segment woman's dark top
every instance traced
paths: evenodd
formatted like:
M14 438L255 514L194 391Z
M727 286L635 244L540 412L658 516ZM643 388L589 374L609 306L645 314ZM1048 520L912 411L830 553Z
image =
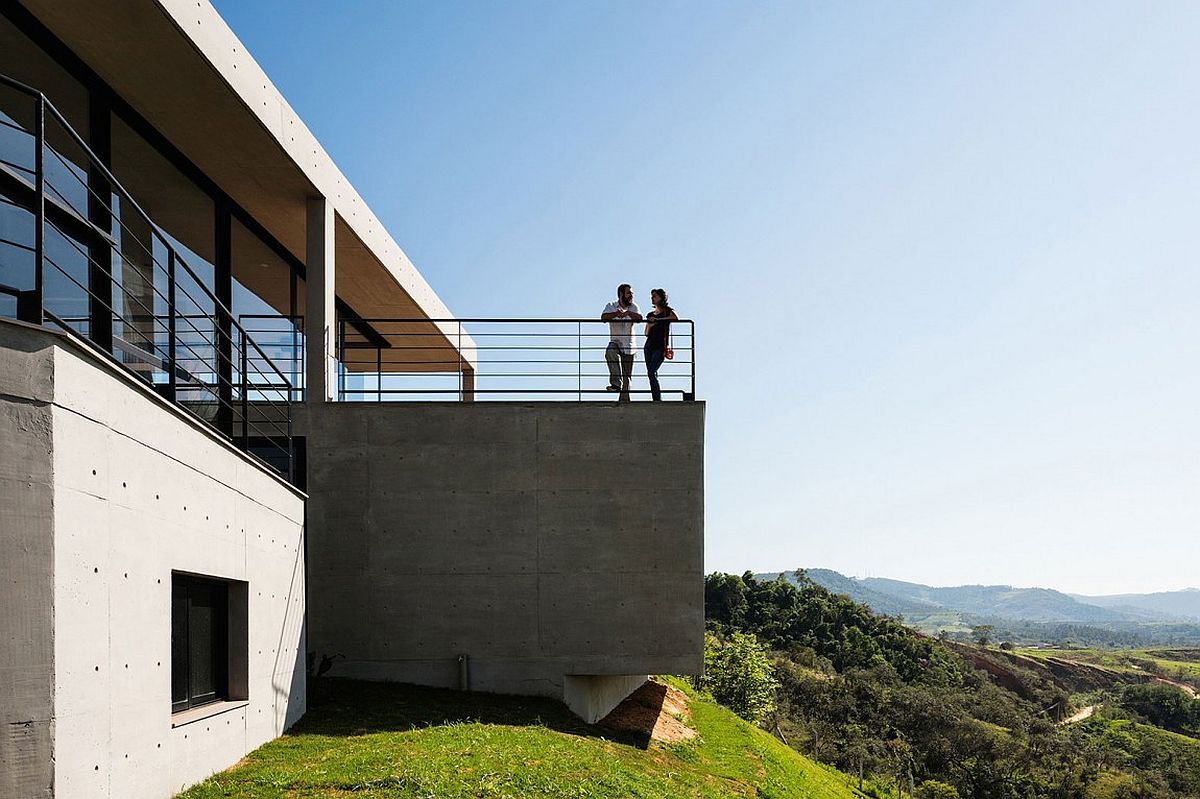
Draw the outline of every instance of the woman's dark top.
M644 348L648 350L665 350L667 346L670 325L669 321L655 323L651 326L646 337ZM667 317L672 313L672 309L668 307L661 311L656 310L649 313L645 318L648 322Z

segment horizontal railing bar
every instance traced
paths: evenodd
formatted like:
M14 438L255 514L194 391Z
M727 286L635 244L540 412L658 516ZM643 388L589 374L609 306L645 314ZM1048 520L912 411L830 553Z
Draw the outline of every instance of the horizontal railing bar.
M15 241L0 238L0 244L23 250L32 253L36 253L36 248L31 246L25 245Z
M598 324L610 324L609 320L601 320L593 316L585 317L522 318L511 317L505 318L434 318L426 319L404 318L364 318L354 320L372 324L383 322L388 323L501 323L523 324L540 323L565 323L594 322ZM687 319L670 320L672 324L694 324L694 320ZM645 323L645 319L638 321L631 321L632 324ZM624 322L628 320L612 320L618 323Z
M31 141L31 143L36 140L36 135L20 125L5 120L0 117L0 126L16 131L28 137Z
M10 170L15 170L27 174L32 177L36 177L36 172L35 170L13 162L8 161L4 159L0 159L0 166Z
M43 96L40 91L29 86L6 75L0 74L0 83L18 91L28 94L34 99L40 98Z
M610 395L618 393L607 389L547 389L525 388L497 389L481 389L475 388L469 393L478 394L605 394ZM373 389L347 388L343 390L342 394L368 394L372 395L405 394L459 394L463 391L457 387L442 389ZM631 394L648 394L652 393L650 389L630 389L620 392ZM681 389L670 389L662 388L659 393L666 394L684 394L689 393Z
M194 356L198 362L207 368L208 372L216 377L216 382L197 381L198 386L210 387L217 387L225 385L236 389L236 385L232 380L222 377L216 363L211 363L203 356L187 344L177 340L177 345L181 345ZM94 298L118 320L124 321L124 317L118 316L115 308L101 297L93 293L47 254L44 259L84 292L86 296ZM158 370L168 373L171 371L167 365L170 361L169 355L143 350L147 355L152 355L159 361ZM213 344L213 356L232 364L232 359L226 356L220 349ZM127 296L131 296L124 286L114 281L114 285L118 286ZM152 339L151 345L156 350L163 345ZM180 374L179 360L178 356L175 360L176 366L176 375ZM183 371L183 375L194 378L194 372ZM233 407L229 402L221 402L222 407ZM145 308L141 301L134 297L138 304ZM117 362L129 368L122 360ZM148 316L143 318L151 319L156 317ZM258 372L265 377L266 373ZM280 375L286 382L287 378Z

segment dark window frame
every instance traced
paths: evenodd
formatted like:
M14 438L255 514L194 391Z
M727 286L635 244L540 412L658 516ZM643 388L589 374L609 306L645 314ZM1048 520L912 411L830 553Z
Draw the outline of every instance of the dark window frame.
M180 573L172 573L171 637L171 712L175 713L230 699L230 645L229 582L221 580ZM208 611L212 622L206 637L196 622L204 609ZM206 672L209 678L204 685L196 685Z

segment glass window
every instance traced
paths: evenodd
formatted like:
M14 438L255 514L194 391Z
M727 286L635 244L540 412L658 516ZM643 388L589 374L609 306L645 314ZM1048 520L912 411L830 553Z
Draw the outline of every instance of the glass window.
M259 387L251 399L285 400L286 394L265 387L279 385L277 368L294 388L298 389L302 367L302 338L292 301L294 273L291 265L235 217L232 222L231 233L232 310L236 320L257 347L247 349L247 384Z
M204 418L216 418L218 370L215 269L215 206L211 197L114 113L112 117L112 172L130 196L114 196L113 269L114 346L123 351L128 366L143 353L166 353L168 332L167 306L170 257L168 247L175 250L178 399Z
M46 115L44 159L48 210L63 212L48 215L45 290L45 309L87 332L87 249L77 225L70 224L73 215L87 219L87 159L83 150L51 110ZM35 283L33 244L32 188L35 182L35 133L36 98L9 86L0 86L0 287L0 293L33 290ZM86 141L88 137L88 90L4 16L0 13L0 73L43 93L75 132ZM0 313L10 315L16 300L6 299L0 306Z
M229 698L228 608L228 583L173 574L172 596L172 712Z

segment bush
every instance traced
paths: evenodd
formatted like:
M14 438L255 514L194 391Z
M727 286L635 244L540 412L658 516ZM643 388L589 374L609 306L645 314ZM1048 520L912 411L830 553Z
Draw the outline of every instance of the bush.
M701 683L717 701L748 721L758 723L774 709L778 682L774 676L772 662L754 635L736 632L725 642L710 634L706 635L705 648L705 672Z
M946 783L934 780L925 780L915 789L914 799L959 799L959 793L955 787Z
M1158 683L1125 686L1120 703L1126 710L1146 719L1153 725L1169 730L1186 734L1190 734L1200 728L1200 705L1182 690L1174 686Z

